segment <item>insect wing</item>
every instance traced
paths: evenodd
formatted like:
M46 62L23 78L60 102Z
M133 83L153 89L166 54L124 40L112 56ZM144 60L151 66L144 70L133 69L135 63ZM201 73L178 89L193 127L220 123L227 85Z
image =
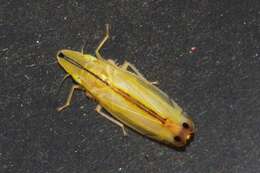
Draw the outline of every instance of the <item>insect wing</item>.
M172 137L173 135L171 131L165 127L164 127L162 123L153 117L151 117L148 113L125 98L121 95L114 91L109 87L108 86L104 86L98 90L96 90L94 94L98 97L99 103L114 117L133 129L134 129L140 133L149 137L156 139L160 141L168 141L172 142Z
M181 121L181 117L179 116L182 112L182 110L176 103L169 99L169 97L162 91L147 81L140 77L130 72L126 71L119 69L121 70L119 70L112 74L111 78L112 84L114 87L119 89L126 93L131 97L132 97L140 102L148 109L152 110L153 111L163 119L165 119L169 118L174 120L175 121Z

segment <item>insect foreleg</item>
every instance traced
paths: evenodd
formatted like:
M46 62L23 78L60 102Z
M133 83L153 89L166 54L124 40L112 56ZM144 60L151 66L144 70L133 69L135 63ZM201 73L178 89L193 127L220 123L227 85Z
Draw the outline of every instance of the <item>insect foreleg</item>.
M119 126L119 128L120 126L123 132L123 135L126 136L128 135L125 129L123 124L117 120L106 114L107 113L102 112L101 108L102 109L103 108L99 105L97 105L97 107L95 109L99 114L106 118L113 123Z
M102 47L109 37L109 26L110 28L109 24L106 24L106 29L105 36L95 51L97 58L102 59L102 57L99 52L99 51Z
M76 88L77 89L82 89L83 91L83 88L79 85L73 85L71 88L66 101L64 105L57 108L57 111L61 111L67 107L71 104L71 100L74 92Z

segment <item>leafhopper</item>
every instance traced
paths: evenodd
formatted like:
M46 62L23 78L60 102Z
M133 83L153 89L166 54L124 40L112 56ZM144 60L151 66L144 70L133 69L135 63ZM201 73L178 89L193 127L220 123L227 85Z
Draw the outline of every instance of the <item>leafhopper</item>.
M98 104L95 110L101 115L120 127L122 130L124 135L128 135L124 127L127 126L147 137L151 138L171 146L184 147L194 134L194 124L190 117L186 114L180 106L168 97L165 93L155 86L155 83L149 81L138 71L134 65L126 61L121 66L111 59L107 60L102 57L99 52L102 47L109 37L109 25L106 25L106 31L105 36L95 51L96 56L72 50L60 50L57 54L57 59L60 66L69 74L66 75L72 77L76 84L73 85L69 93L65 104L57 109L59 112L70 105L73 92L77 89L84 91L88 97L93 98ZM105 108L106 112L103 111Z

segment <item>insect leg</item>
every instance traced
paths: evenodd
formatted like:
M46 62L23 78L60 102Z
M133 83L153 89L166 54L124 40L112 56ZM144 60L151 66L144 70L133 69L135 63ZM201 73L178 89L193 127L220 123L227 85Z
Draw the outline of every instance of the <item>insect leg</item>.
M84 89L79 85L73 85L71 88L66 101L64 105L57 108L57 111L61 111L70 105L73 94L75 89Z
M91 99L94 99L92 95L90 93L86 92L85 91L85 95Z
M151 82L146 79L139 71L134 65L126 61L121 65L121 67L122 69L127 70L128 67L130 67L137 75L150 83L156 85L160 83L157 81Z
M106 26L106 29L105 36L95 51L96 55L97 58L102 59L102 57L99 52L99 51L102 47L109 37L109 26L110 28L109 24L104 25Z
M122 69L127 70L129 66L138 76L139 76L145 79L144 77L135 66L127 61L125 61L121 66Z
M102 112L101 108L102 109L101 105L97 105L97 107L95 109L98 113L109 120L113 123L119 126L119 128L120 126L123 132L123 135L126 136L128 135L125 129L123 124L117 120L115 119L103 112Z

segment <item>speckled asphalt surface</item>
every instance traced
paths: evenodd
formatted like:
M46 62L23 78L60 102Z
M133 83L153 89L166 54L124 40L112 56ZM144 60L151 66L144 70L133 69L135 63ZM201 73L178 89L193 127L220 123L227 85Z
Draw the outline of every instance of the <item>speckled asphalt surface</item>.
M111 1L47 1L41 2L32 1L9 1L1 2L0 9L0 173L56 173L83 173L147 172L162 173L170 172L183 173L207 173L260 172L260 76L260 1L223 1L219 2L204 0L176 1L129 1L125 0ZM159 87L183 107L193 118L198 130L192 143L182 152L150 140L130 130L127 138L123 137L120 129L93 111L95 104L80 92L75 93L71 107L60 113L54 109L64 101L73 81L67 80L58 94L57 93L61 81L65 73L56 63L55 55L57 51L63 48L79 50L86 41L85 51L92 53L103 36L105 23L112 24L111 38L102 51L103 57L116 59L121 63L125 60L133 62L150 81L159 80ZM191 47L196 47L196 51L190 53Z

